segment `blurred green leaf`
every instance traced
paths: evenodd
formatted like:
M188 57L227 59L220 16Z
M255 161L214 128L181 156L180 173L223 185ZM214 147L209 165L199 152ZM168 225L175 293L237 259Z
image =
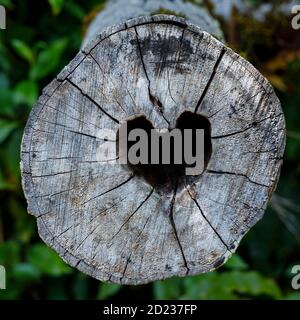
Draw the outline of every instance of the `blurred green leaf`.
M189 277L183 279L184 289L183 293L180 297L180 299L204 299L202 300L214 299L218 300L223 299L229 300L236 299L236 297L234 293L224 287L220 284L220 279L219 272L215 271L197 276Z
M17 84L17 85L14 89L14 100L16 104L24 104L28 106L28 107L32 107L35 102L36 102L38 95L38 86L36 82L28 80L26 80Z
M9 81L8 78L5 73L1 72L0 73L0 89L7 89L9 85Z
M58 15L61 11L64 4L64 0L48 0L49 3L51 7L52 11L52 12L54 15Z
M229 260L228 260L224 266L227 269L240 270L244 270L248 269L248 266L239 255L235 254L233 254Z
M19 244L15 241L6 241L5 243L1 243L0 246L0 264L5 266L6 268L10 268L16 264L20 261L20 248Z
M295 292L287 294L284 298L286 300L300 300L300 292Z
M0 114L12 116L14 111L13 109L14 105L13 100L13 92L9 89L10 83L10 82L7 76L4 72L0 72L0 106L1 106L0 110ZM0 54L1 56L1 51Z
M234 299L262 297L277 299L281 298L281 292L278 286L272 279L266 278L254 271L230 271L222 272L216 271L196 276L192 276L181 279L182 278L174 278L154 283L154 295L156 299L217 299Z
M8 8L12 8L13 5L11 0L0 0L0 5L2 5Z
M30 71L30 79L34 80L38 80L48 75L58 67L61 56L66 48L67 44L67 39L59 39L50 44L49 46L40 52L37 58Z
M8 72L11 68L11 67L8 55L8 50L4 43L1 42L1 37L0 40L0 66L1 70Z
M29 248L27 256L28 258L28 262L35 266L38 270L44 274L54 276L58 276L71 273L72 269L61 259L55 251L43 244L36 244Z
M40 271L35 267L31 264L27 263L20 263L13 266L13 273L16 281L19 283L25 284L35 282L39 280L40 278Z
M0 106L1 104L0 113L1 115L14 116L14 108L13 93L11 90L7 89L0 88Z
M32 50L31 49L26 43L19 39L13 39L12 41L12 45L15 50L18 54L18 55L30 63L33 63L34 59L34 55Z
M65 9L70 15L74 17L80 21L82 21L84 19L85 15L85 13L83 9L76 3L72 1L67 1L65 4Z
M10 176L10 180L16 184L16 189L20 187L19 185L20 177L20 149L21 141L23 133L23 128L19 126L19 123L18 126L10 135L9 139L8 139L2 144L6 147L2 149L0 149L0 157L2 157L2 160L4 164L6 173Z
M18 125L16 122L3 119L0 119L0 143L1 143L7 139L7 138L10 134Z
M154 294L155 299L174 299L178 298L181 294L182 279L177 277L172 278L161 281L158 281L153 284L153 288Z
M2 171L0 171L0 190L12 190L14 189L14 185L13 185L7 181L5 179Z
M100 287L98 295L98 299L103 300L115 295L117 293L121 290L122 286L118 284L102 282L100 285Z
M275 282L271 279L265 278L258 273L254 271L246 272L236 271L231 272L225 272L220 274L219 279L220 286L224 287L229 292L236 292L242 294L253 296L253 297L258 296L265 295L275 299L279 299L281 297L281 293L279 288Z

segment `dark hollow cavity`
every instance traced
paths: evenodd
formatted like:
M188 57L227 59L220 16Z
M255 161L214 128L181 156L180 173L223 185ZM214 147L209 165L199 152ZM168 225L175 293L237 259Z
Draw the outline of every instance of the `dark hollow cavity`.
M197 175L186 175L186 167L194 167L195 164L189 165L184 161L184 139L182 139L182 164L178 164L174 163L174 138L171 136L170 145L170 164L162 164L162 144L160 138L159 149L159 154L160 156L158 164L151 164L151 129L154 129L152 123L144 116L140 116L127 121L127 138L131 130L136 129L143 129L147 132L148 140L148 164L132 164L127 157L127 167L137 176L141 177L155 189L160 195L173 193L175 189L180 190L186 185L190 185L198 179L200 178L201 174ZM192 153L195 157L196 149L196 129L204 129L204 170L206 169L212 153L211 134L211 126L209 120L202 115L186 111L179 116L176 122L176 126L181 132L183 138L183 129L192 129ZM137 141L127 141L127 155L130 148L139 141L137 138ZM117 145L117 151L119 155L119 142ZM138 151L137 153L138 157L140 155Z

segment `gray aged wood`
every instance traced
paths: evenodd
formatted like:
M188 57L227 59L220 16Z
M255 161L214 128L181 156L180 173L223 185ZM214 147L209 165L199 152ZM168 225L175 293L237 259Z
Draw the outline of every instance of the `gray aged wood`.
M127 284L140 284L177 275L181 276L198 274L212 270L223 264L236 249L242 237L262 216L278 179L285 143L285 123L280 104L270 84L253 66L206 32L180 18L172 16L159 15L151 17L140 17L109 28L87 45L44 91L29 118L23 137L21 164L24 190L28 203L28 211L36 217L40 236L50 246L69 264L99 280ZM96 161L96 150L102 142L97 137L100 128L109 128L117 132L119 122L143 114L158 128L172 126L179 115L186 110L202 114L210 120L212 131L212 155L206 170L197 181L170 195L160 195L148 184L122 165Z
M103 30L108 27L139 16L148 16L160 13L160 11L166 11L178 16L185 17L191 23L196 25L213 36L222 41L224 40L223 32L221 30L218 21L211 16L203 4L203 0L196 0L197 4L183 0L142 0L144 1L136 0L107 0L102 10L97 15L90 25L85 36L83 43L83 47Z

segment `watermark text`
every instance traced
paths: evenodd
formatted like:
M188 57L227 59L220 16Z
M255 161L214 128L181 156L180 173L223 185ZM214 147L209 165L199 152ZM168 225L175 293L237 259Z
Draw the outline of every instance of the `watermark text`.
M6 289L6 271L4 266L0 265L0 290L2 290Z
M295 16L293 16L291 24L292 24L292 28L295 30L300 30L300 4L298 5L296 5L292 7L292 14Z
M0 29L6 29L6 10L4 6L0 5Z

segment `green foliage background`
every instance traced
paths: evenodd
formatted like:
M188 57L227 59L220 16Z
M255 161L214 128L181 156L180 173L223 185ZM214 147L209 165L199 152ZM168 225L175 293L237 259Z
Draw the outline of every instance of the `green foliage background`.
M103 8L103 1L47 0L36 1L22 0L0 0L0 4L6 6L8 15L7 30L0 30L0 248L0 264L5 266L7 273L7 290L0 290L0 299L124 299L145 298L168 299L300 299L300 293L291 288L291 267L296 264L300 264L300 187L300 75L300 31L293 31L290 25L290 17L282 15L276 10L279 4L287 1L272 1L273 9L265 22L255 21L246 14L240 14L234 11L230 20L226 22L218 17L226 33L227 43L254 64L273 84L281 101L286 118L288 131L287 144L281 178L277 190L263 219L244 238L236 254L222 267L217 271L197 276L182 278L174 278L148 285L135 287L101 283L66 265L53 250L49 249L37 235L37 229L34 218L27 214L25 201L20 183L20 144L23 131L28 115L42 89L77 53L87 24L97 10ZM263 1L252 1L254 7ZM213 10L208 0L204 2Z

